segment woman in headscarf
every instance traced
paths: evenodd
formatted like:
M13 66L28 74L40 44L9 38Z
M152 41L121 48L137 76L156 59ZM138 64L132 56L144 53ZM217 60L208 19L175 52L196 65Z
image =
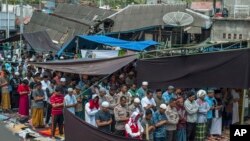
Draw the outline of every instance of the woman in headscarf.
M18 92L20 96L19 101L19 114L21 118L26 117L30 116L29 115L29 101L28 94L30 93L30 89L28 85L29 83L29 81L25 79L26 80L23 80L21 84L18 87L17 92Z
M207 117L207 113L210 109L209 104L205 101L206 91L202 90L199 90L197 93L198 100L197 98L196 102L198 106L199 106L197 114L197 119L196 132L195 141L205 141L206 137L206 127Z
M4 112L6 112L10 110L11 108L10 97L9 90L8 85L9 87L9 82L8 75L6 70L3 70L0 77L0 85L2 97L1 101L1 105Z
M142 139L142 134L144 131L143 127L141 125L140 120L139 122L140 114L137 112L133 112L127 123L125 125L125 136L127 137L139 139Z
M96 127L97 127L95 119L95 114L98 112L99 108L99 98L97 94L93 94L95 95L92 95L92 99L87 103L86 102L85 109L85 121L90 124Z

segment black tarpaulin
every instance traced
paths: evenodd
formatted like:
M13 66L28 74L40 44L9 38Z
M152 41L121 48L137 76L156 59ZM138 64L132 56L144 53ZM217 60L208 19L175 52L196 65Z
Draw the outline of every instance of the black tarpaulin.
M70 60L66 60L56 61L41 63L29 62L29 64L34 65L38 67L44 68L57 71L72 73L78 74L97 75L104 75L111 74L116 71L120 69L130 63L136 59L136 55L127 55L129 56L111 58L103 59L86 59Z
M171 85L182 88L192 88L211 87L238 88L250 88L249 77L250 72L249 63L250 49L243 49L241 50L229 51L223 52L211 53L195 55L187 56L171 57L152 59L143 60L139 60L137 64L138 77L138 81L139 85L142 81L148 81L151 88L166 88Z
M65 135L65 140L68 141L108 141L138 141L140 140L129 138L121 137L106 133L97 129L97 128L93 126L88 124L74 115L70 112L68 110L64 110L65 126L64 125ZM141 139L140 141L142 141Z

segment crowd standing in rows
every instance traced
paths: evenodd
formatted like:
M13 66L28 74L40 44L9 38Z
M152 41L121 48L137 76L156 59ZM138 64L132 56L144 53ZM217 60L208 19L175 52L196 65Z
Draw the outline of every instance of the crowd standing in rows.
M237 89L206 89L206 91L201 89L180 89L168 85L166 90L159 89L153 90L149 90L150 84L146 81L142 82L141 86L136 86L136 72L133 65L124 68L120 71L106 78L83 75L78 75L67 73L55 72L25 64L6 68L6 64L3 64L0 78L1 94L1 107L4 112L10 112L13 107L17 107L20 120L30 118L33 128L51 127L52 131L52 137L55 137L55 130L58 125L59 133L63 135L63 125L64 121L63 114L63 109L66 108L72 113L81 119L105 132L115 134L115 135L141 139L147 139L151 141L190 141L219 140L223 137L221 132L232 124L239 122L238 105L239 98L239 93Z

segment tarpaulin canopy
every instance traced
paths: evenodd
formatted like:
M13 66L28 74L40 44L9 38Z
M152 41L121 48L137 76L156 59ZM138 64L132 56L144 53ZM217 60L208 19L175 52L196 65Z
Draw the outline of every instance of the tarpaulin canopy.
M78 74L97 75L104 75L111 74L116 71L125 66L136 59L136 56L134 55L128 55L130 56L119 57L103 59L85 59L71 60L57 61L47 62L41 63L29 62L29 64L34 65L38 67L44 68L57 71L72 73Z
M129 50L138 51L142 51L149 47L153 45L157 45L158 43L154 41L150 40L144 41L127 41L110 37L101 35L79 35L73 39L69 42L65 44L62 48L62 49L56 54L60 56L65 50L71 48L75 48L76 46L76 41L78 38L78 44L80 49L92 49L100 44L114 47L118 47Z
M82 120L77 117L67 110L64 110L65 126L64 124L65 134L65 140L70 141L80 141L84 140L89 141L144 141L142 140L137 139L122 137L111 134L106 133L97 129L97 128L93 126L88 124Z
M203 54L187 56L171 57L151 59L141 60L137 61L138 83L140 83L143 81L149 81L149 86L153 88L166 88L171 85L182 88L199 88L203 87L232 88L250 88L249 78L250 74L250 49L244 49L240 50Z
M36 52L50 52L48 51L56 52L60 49L55 45L53 43L46 31L38 31L40 32L28 33L23 33L21 36L23 41L24 39L35 51ZM1 43L2 43L18 41L20 40L20 34L1 41L0 42Z

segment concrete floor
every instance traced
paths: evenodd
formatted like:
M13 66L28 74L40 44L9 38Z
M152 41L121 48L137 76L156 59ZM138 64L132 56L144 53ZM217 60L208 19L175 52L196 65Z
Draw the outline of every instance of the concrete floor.
M13 133L8 130L3 124L0 124L0 141L19 141L19 140L18 136L13 135Z

